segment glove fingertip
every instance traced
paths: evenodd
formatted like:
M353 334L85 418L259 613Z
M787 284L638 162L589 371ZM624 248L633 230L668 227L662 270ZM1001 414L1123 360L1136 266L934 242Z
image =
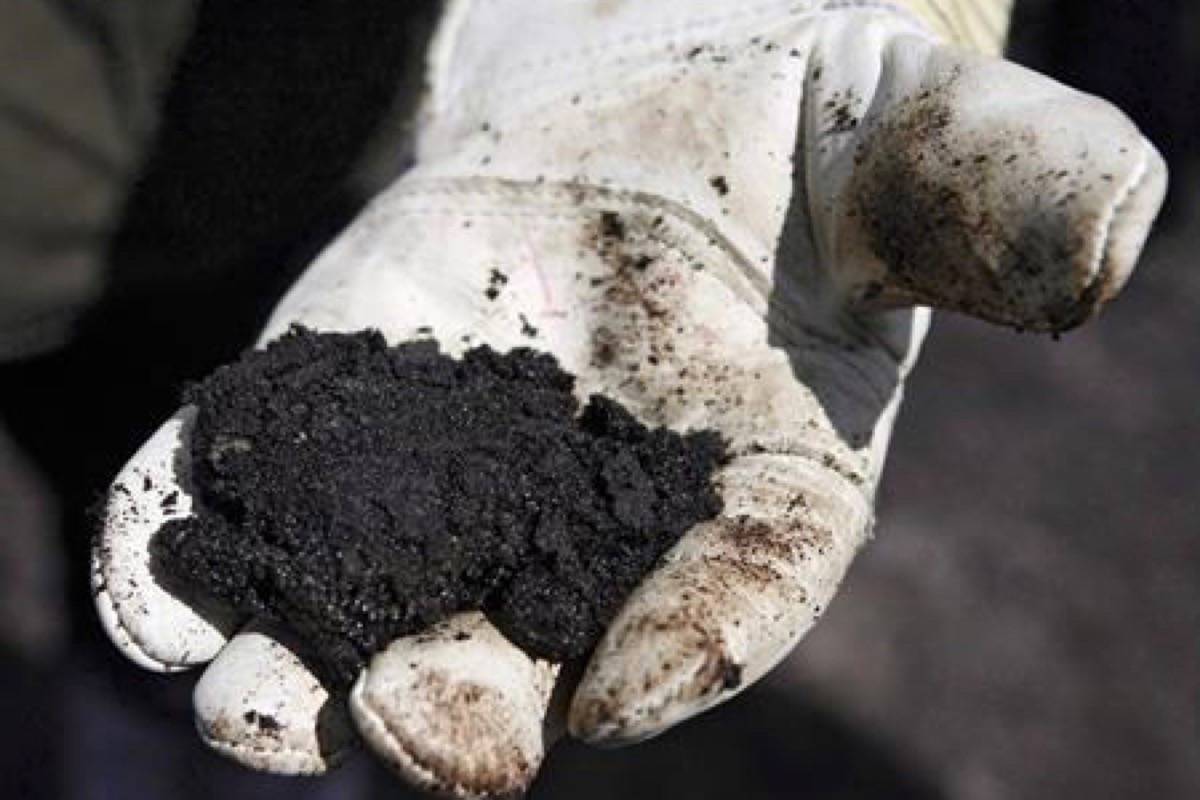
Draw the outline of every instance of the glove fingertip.
M281 637L259 626L251 626L230 640L198 680L193 695L197 732L207 746L251 769L285 775L318 775L338 766L355 747L357 739L348 718L343 697L332 694Z
M401 778L426 791L452 798L487 798L519 796L528 789L540 766L546 748L544 720L556 670L546 662L535 662L510 643L479 614L461 614L425 634L402 638L375 656L350 693L350 712L364 740Z
M194 418L194 409L184 408L164 424L125 465L110 488L99 531L92 545L90 579L98 616L111 641L129 659L140 666L158 672L179 671L212 660L237 625L236 614L219 609L202 609L164 587L151 554L151 541L166 522L190 515L192 501L185 480L180 480L176 463Z

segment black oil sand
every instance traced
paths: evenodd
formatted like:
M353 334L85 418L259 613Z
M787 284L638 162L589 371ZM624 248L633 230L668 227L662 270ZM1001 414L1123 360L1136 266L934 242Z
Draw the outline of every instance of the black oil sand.
M504 354L480 346L453 360L429 340L388 347L379 333L317 334L298 328L264 350L251 352L188 389L184 399L199 408L191 450L197 514L166 524L151 546L158 569L175 589L210 596L243 612L284 623L309 643L334 685L347 686L368 658L398 636L415 633L460 610L483 609L508 637L534 655L562 661L587 654L638 581L689 527L720 512L721 502L709 479L726 454L718 434L647 429L611 399L593 395L581 411L572 393L574 381L551 356L523 348Z

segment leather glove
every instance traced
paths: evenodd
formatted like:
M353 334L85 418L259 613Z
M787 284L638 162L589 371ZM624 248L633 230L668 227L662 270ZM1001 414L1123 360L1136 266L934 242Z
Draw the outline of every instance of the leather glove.
M320 330L380 329L394 342L431 330L452 354L479 343L547 350L578 377L579 392L613 396L651 425L718 429L735 456L717 477L726 509L688 533L626 602L582 672L559 680L559 665L531 660L474 612L398 641L374 657L346 700L328 695L285 634L178 599L156 583L146 544L164 520L191 512L185 446L192 412L185 409L155 434L115 481L92 570L100 617L118 647L142 666L169 672L210 662L194 690L198 728L206 743L252 767L286 773L319 773L360 738L403 776L421 786L464 798L512 794L527 788L563 719L571 735L596 744L632 742L655 734L739 692L783 658L827 607L854 554L871 534L873 499L902 390L935 306L1027 330L1062 331L1087 319L1125 284L1162 198L1167 174L1161 157L1124 116L1107 104L980 52L999 49L1004 4L677 0L663 2L482 0L450 3L432 47L416 166L376 200L317 260L277 308L261 339L268 342L296 322Z

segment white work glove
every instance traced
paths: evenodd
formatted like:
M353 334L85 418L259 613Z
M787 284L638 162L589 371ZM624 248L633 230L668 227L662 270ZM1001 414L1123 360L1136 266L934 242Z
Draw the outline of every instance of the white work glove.
M451 2L433 46L416 167L376 200L319 259L280 304L262 338L268 342L296 322L323 331L379 328L394 343L431 332L453 354L483 342L501 350L527 345L553 353L578 379L578 392L613 396L649 425L720 430L735 457L718 475L725 512L690 531L628 600L583 670L553 692L558 666L529 659L476 613L460 615L424 635L402 638L374 657L347 699L330 696L277 632L189 604L159 586L146 551L161 523L191 512L185 445L191 413L184 409L152 438L115 480L93 573L101 619L119 648L144 667L171 672L211 661L194 692L198 728L205 742L251 767L286 773L320 773L359 738L415 784L462 797L516 794L528 786L564 716L571 735L596 743L632 742L653 735L737 693L782 659L827 607L853 556L871 532L873 499L902 388L928 324L928 304L1028 330L1061 331L1090 317L1126 281L1165 191L1166 169L1157 152L1116 109L1016 66L946 44L912 12L884 3L584 0ZM913 0L919 14L940 3ZM975 30L997 29L985 14Z

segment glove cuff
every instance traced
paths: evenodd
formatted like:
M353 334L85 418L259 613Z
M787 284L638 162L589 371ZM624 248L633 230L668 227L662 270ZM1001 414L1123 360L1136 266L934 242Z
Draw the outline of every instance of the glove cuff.
M1012 12L1013 0L897 0L898 4L912 12L941 37L948 41L987 55L998 56L1002 53L1006 40Z

